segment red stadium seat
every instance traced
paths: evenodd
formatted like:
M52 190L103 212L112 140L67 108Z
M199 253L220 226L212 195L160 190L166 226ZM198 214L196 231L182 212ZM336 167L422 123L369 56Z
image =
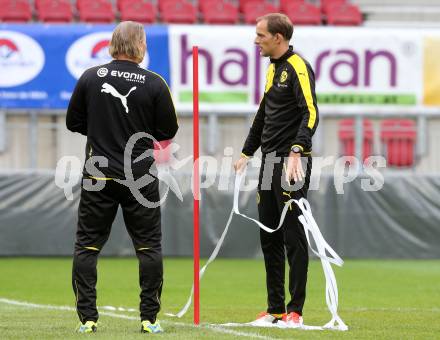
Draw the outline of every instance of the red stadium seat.
M0 21L7 22L26 22L32 20L32 12L31 7L29 1L25 0L10 0L8 1L2 1L0 7Z
M283 9L282 8L282 12L288 16L294 25L321 25L322 21L321 12L319 8L311 4L302 2L293 2L285 5Z
M85 4L86 6L89 1L87 0L86 0L77 0L76 5L76 6L78 10Z
M41 0L35 3L38 11L38 20L45 22L68 22L72 21L73 17L72 8L70 1L66 0L57 1L53 0Z
M97 1L87 2L83 1L79 6L79 16L80 20L85 22L100 23L109 23L115 21L115 16L113 8L111 2L101 1Z
M335 6L339 6L345 4L347 4L347 0L322 0L320 1L321 7L321 9L324 14L326 14L331 7Z
M243 14L246 6L251 3L254 4L260 4L266 2L266 0L239 0L239 9Z
M160 11L162 11L164 7L169 5L170 4L174 4L183 2L187 2L187 0L158 0L158 6ZM203 3L203 0L202 1Z
M231 5L237 8L238 10L238 4L233 2L222 0L199 0L198 3L198 8L200 12L203 12L207 8L216 6L219 4L226 4Z
M355 156L355 123L354 119L345 119L340 121L339 126L339 138L342 147L341 152L342 156ZM363 147L362 154L364 160L373 154L373 129L372 124L370 120L364 119L363 122Z
M36 10L39 11L40 7L46 5L48 5L50 3L57 3L61 1L55 0L35 0L34 3ZM4 0L0 0L0 7L1 5ZM64 2L66 1L64 0L60 0Z
M191 3L184 1L174 1L165 4L161 12L162 21L169 23L182 23L191 24L197 22L197 12L195 7Z
M117 0L116 2L116 6L119 11L121 10L123 6L127 4L138 3L152 3L142 0Z
M125 21L130 20L142 23L152 23L156 21L156 10L153 4L144 2L138 2L126 2L122 3L120 12L121 14L121 20Z
M278 8L272 4L271 3L263 2L259 2L257 3L253 2L249 2L244 5L243 11L244 9L244 19L245 23L250 24L255 24L257 18L267 14L269 13L273 13L278 12Z
M349 4L343 4L341 5L337 5L329 7L326 13L327 23L330 25L340 25L338 26L347 25L358 26L362 24L363 20L362 15L357 6Z
M391 119L385 120L381 123L381 138L384 148L387 165L397 167L408 167L413 165L415 160L415 145L417 132L414 121L407 119Z
M201 7L201 11L203 15L204 22L212 24L235 24L238 20L238 8L231 4L216 0L210 2L208 1L209 5L205 3Z
M279 0L279 6L282 11L284 11L292 5L295 4L303 4L307 2L304 0Z
M200 1L200 0L198 2L198 9L201 13L202 12L208 7L216 6L216 5L220 3L221 4L226 3L222 0L204 0Z
M84 6L90 6L92 2L93 3L111 3L111 1L109 0L92 0L94 1L86 0L77 0L76 5L78 10L79 10Z
M170 159L170 149L168 148L169 144L170 146L171 140L164 140L166 141L155 142L154 145L153 155L156 163L161 164L168 163Z

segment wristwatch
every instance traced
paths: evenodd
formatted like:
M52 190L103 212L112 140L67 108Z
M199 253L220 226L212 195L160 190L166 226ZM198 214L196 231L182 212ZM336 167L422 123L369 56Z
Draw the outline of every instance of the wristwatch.
M294 153L301 153L301 150L299 146L295 146L293 147L292 147L291 151Z

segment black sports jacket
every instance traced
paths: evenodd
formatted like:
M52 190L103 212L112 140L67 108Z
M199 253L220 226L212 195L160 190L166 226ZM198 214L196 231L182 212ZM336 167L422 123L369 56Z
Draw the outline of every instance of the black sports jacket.
M176 114L169 89L163 78L155 73L141 68L134 62L122 60L114 60L107 64L91 68L85 71L78 81L73 93L68 107L66 121L67 128L71 131L80 133L87 136L86 159L92 156L104 156L108 161L108 166L101 166L95 165L106 177L124 179L124 152L127 142L133 134L144 131L159 141L170 139L174 137L178 129ZM132 162L147 150L153 148L153 141L148 138L142 138L135 143L131 157L131 166L133 175L136 179L146 173L153 161L152 156L135 163Z
M288 51L278 59L272 59L267 72L265 92L242 151L242 155L249 157L261 146L263 154L275 151L280 155L287 155L294 146L298 146L303 154L310 154L312 149L312 137L318 124L319 118L318 110L316 101L314 72L308 62L293 52L291 45Z

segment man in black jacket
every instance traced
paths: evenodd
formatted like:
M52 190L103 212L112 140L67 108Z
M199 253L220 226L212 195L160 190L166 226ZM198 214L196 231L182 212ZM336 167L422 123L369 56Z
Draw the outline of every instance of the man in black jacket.
M235 164L236 171L241 172L245 167L249 159L261 145L263 161L260 173L257 197L260 222L275 230L279 223L281 214L286 202L292 198L298 199L307 195L312 165L311 153L312 147L312 137L318 124L318 111L316 102L314 73L308 62L294 52L289 43L293 33L293 27L288 17L282 14L269 14L257 20L255 43L259 46L261 56L270 57L271 63L267 72L265 92L243 148L241 157ZM305 298L308 264L308 253L307 242L304 230L298 219L300 212L296 205L292 203L289 207L283 226L277 232L270 233L260 230L261 245L265 260L268 309L259 316L259 321L274 323L281 319L294 326L302 325L302 312ZM289 277L289 289L292 298L285 306L284 280L286 251L290 268ZM305 174L301 160L302 155L306 164ZM287 157L287 166L282 159Z
M119 205L121 205L126 226L134 245L139 264L141 331L151 333L162 332L156 316L160 308L160 301L163 279L163 270L161 246L161 222L160 207L146 207L136 199L127 183L133 183L149 171L154 162L153 158L143 156L146 150L153 150L153 137L158 141L174 138L178 128L176 115L169 88L161 76L153 72L140 68L138 64L143 60L146 50L146 40L144 28L140 23L122 22L114 29L109 50L114 60L110 63L89 69L80 77L72 95L67 112L66 123L68 130L87 136L86 161L83 173L83 185L79 207L78 222L73 264L72 283L76 299L77 312L81 322L79 331L83 333L95 332L98 315L96 304L97 257L108 238ZM158 179L152 176L149 184L138 190L149 202L159 202ZM141 136L133 140L132 136Z

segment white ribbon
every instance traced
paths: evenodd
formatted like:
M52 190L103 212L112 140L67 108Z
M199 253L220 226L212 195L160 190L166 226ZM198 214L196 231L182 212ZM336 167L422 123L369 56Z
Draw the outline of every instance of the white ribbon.
M201 269L199 273L199 280L201 280L209 264L215 260L222 245L229 228L233 215L233 211L231 211L225 228L214 250L206 263ZM169 313L165 313L165 315L179 318L183 316L187 311L192 303L192 299L194 291L194 285L193 283L191 290L190 295L184 307L176 314Z
M234 213L257 224L260 228L269 233L273 233L281 228L290 205L293 202L297 204L302 213L299 219L303 226L309 246L314 254L320 258L322 265L326 281L326 302L329 310L333 317L323 328L340 330L344 331L348 329L347 325L342 321L337 312L338 304L338 292L336 279L330 263L332 263L338 266L343 266L343 261L324 239L312 214L309 202L304 197L299 200L291 199L286 202L281 215L279 224L276 229L270 229L260 222L245 215L239 212L238 204L240 188L244 173L237 173L235 178L233 206L224 230L213 252L206 263L200 271L200 281L209 264L215 260L222 245L229 228ZM166 313L167 316L181 317L185 314L191 305L194 289L193 284L189 298L186 304L177 314ZM314 249L309 236L311 235L316 246L316 250Z
M303 214L298 218L303 225L308 243L313 253L320 258L326 281L326 302L329 310L332 315L332 319L327 323L322 328L335 329L344 331L348 330L348 326L344 323L337 313L338 305L338 291L336 279L330 263L340 266L343 266L343 261L324 239L312 214L309 202L306 199L302 198L298 201L293 199L286 203L286 207L292 201L296 203ZM318 250L313 249L309 234L311 234ZM326 256L326 251L332 256L330 257Z

